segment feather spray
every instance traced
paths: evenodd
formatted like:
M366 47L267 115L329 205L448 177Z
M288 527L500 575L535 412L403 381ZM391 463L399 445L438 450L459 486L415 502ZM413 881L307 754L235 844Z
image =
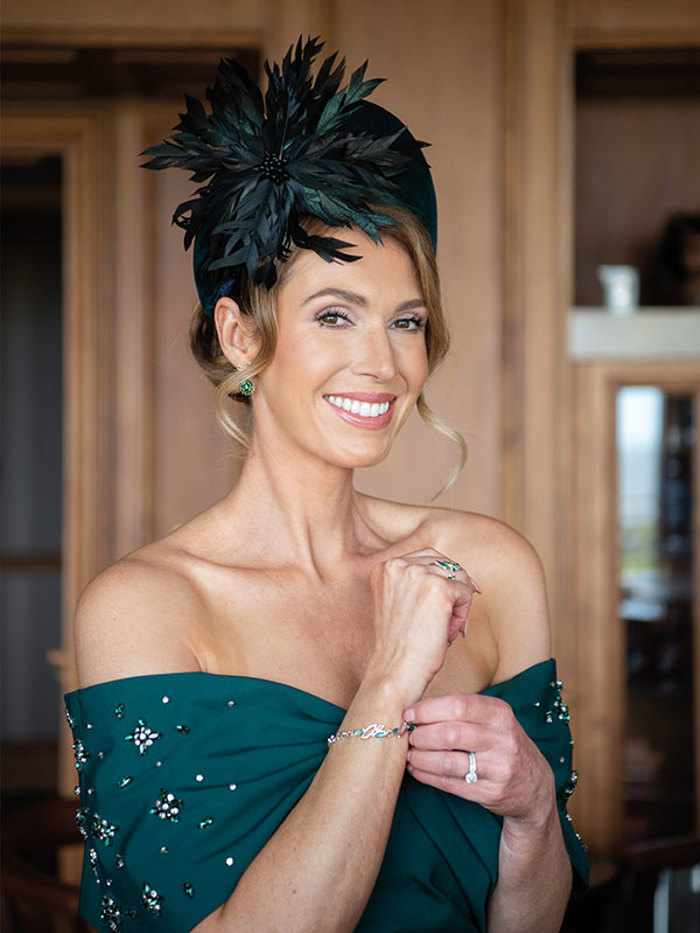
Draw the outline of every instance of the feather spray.
M365 79L366 61L341 89L346 60L337 61L337 52L326 58L313 78L311 66L324 44L317 38L301 39L287 51L280 65L264 63L268 86L264 96L245 68L231 58L221 60L214 86L207 89L210 114L199 100L186 94L186 111L168 138L141 153L152 157L143 167L154 169L180 168L191 172L191 180L200 185L193 197L177 206L172 221L185 230L185 249L196 241L195 261L197 277L228 277L231 288L244 271L253 282L271 287L277 279L276 263L288 260L292 245L313 250L327 260L352 261L360 257L344 252L351 244L332 236L308 235L303 226L304 217L315 216L333 228L356 225L375 242L381 241L379 228L394 222L373 205L403 203L397 195L397 180L411 165L426 164L420 150L426 143L415 141L404 125L388 135L371 120L361 120L363 103L383 79Z

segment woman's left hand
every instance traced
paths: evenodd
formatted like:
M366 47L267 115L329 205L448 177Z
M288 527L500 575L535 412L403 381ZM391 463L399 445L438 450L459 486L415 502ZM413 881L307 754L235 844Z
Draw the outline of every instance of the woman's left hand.
M544 757L519 724L509 704L498 698L480 694L454 694L422 700L404 713L404 718L415 723L417 728L409 735L408 769L414 778L424 783L480 804L494 813L523 824L539 824L550 815L555 804L553 772ZM476 781L467 782L465 777L470 771L470 750L475 756Z

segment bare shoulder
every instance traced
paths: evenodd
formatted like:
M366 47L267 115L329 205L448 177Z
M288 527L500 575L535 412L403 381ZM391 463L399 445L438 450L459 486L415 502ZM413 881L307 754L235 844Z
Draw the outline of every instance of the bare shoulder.
M141 674L167 673L199 669L197 658L190 644L191 622L202 610L202 601L191 578L166 544L159 542L129 554L101 573L85 589L77 606L74 624L75 642L80 686Z
M537 552L528 540L512 527L497 519L483 514L446 509L431 509L426 519L426 526L442 543L462 550L466 549L475 570L478 564L485 582L501 583L503 577L509 577L514 573L528 577L542 575L541 563Z
M481 514L435 509L426 520L426 528L430 530L438 548L463 565L484 591L475 603L487 617L497 643L498 661L495 680L504 680L532 665L550 657L551 651L549 618L545 580L540 558L530 542L514 529L498 520Z

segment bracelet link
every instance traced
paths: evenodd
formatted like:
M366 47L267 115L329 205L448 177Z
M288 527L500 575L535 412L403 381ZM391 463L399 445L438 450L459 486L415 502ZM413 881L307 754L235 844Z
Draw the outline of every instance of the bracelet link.
M372 723L362 728L354 730L347 730L339 732L328 737L327 742L329 746L345 738L358 737L363 740L374 738L395 737L400 738L404 735L415 730L415 724L404 721L400 727L396 727L392 729L387 729L383 723Z

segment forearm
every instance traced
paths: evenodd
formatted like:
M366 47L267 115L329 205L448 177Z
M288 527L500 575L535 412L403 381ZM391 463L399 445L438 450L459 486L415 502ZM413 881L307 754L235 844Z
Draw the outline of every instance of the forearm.
M558 933L571 891L572 875L569 857L563 839L555 801L552 796L551 809L540 822L526 825L514 819L505 818L499 852L499 872L497 884L489 904L488 919L488 933Z
M195 929L200 933L235 933L250 931L347 931L355 927L374 886L385 849L404 769L407 747L406 738L349 738L334 744L303 798L245 871L229 899ZM351 729L381 721L388 727L398 726L405 701L402 692L382 679L363 683L339 729Z

